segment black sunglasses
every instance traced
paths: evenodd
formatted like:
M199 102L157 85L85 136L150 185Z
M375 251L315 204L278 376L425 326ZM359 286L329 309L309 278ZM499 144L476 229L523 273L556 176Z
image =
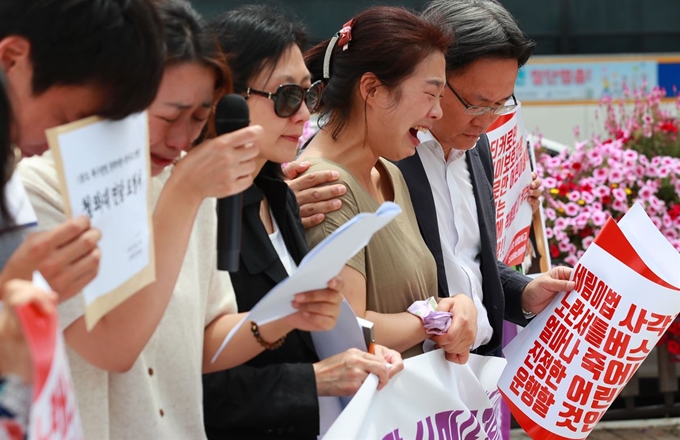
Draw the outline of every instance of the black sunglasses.
M254 89L249 87L246 91L246 100L251 94L262 96L273 101L275 113L278 117L287 118L296 113L300 109L303 100L310 112L314 112L319 105L324 86L324 82L320 80L313 83L308 89L296 84L284 84L280 85L275 93L271 93Z

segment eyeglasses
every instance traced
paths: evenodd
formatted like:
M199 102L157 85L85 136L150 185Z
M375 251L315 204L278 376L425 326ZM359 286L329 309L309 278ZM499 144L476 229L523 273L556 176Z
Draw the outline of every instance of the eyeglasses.
M515 109L518 105L514 93L511 96L513 100L514 104L497 107L476 106L468 103L459 95L447 81L446 83L448 87L453 93L465 108L464 113L477 116L485 114L491 112L497 115L501 115L509 113Z
M307 89L305 89L299 85L295 84L286 84L280 85L275 93L271 93L250 88L246 89L246 100L252 95L262 96L273 101L275 114L279 117L284 118L288 118L298 111L304 101L310 112L314 112L319 105L324 86L324 82L320 80L315 82Z

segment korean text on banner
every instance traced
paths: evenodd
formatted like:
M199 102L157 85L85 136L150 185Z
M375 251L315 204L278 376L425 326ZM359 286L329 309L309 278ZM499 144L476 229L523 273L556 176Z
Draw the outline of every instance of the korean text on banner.
M546 309L525 328L504 351L509 364L499 380L499 388L517 421L532 438L542 440L585 439L670 325L680 309L680 255L655 227L640 205L636 203L618 224L610 218L576 266L572 275L577 287L572 292L559 294Z
M460 365L447 361L443 350L435 350L403 361L406 367L381 390L377 392L378 378L371 373L350 403L326 434L324 440L346 439L350 438L363 439L394 440L409 439L422 440L434 438L452 440L481 439L500 440L500 396L496 385L506 360L496 357L487 357L471 354L468 363Z
M500 116L487 132L494 168L494 175L493 194L496 206L497 258L510 266L518 265L524 260L528 243L532 218L532 211L531 206L528 202L531 174L528 151L521 115L521 104L511 113Z
M83 291L86 309L85 314L86 324L89 330L106 314L136 292L155 280L155 265L150 203L150 161L147 113L143 112L118 121L101 120L95 116L47 131L49 144L53 153L59 177L67 217L86 215L90 217L92 225L102 231L102 237L99 243L101 257L98 275Z
M78 440L83 438L83 434L64 343L63 336L59 330L57 312L45 316L31 304L17 308L17 314L28 343L33 363L33 393L28 434L28 439ZM33 277L36 286L48 291L49 287L37 272Z

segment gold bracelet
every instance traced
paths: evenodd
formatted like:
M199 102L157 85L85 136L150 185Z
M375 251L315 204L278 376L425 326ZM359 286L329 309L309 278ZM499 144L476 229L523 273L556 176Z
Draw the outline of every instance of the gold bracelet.
M267 350L273 350L277 349L282 346L285 341L286 336L285 335L279 339L272 343L265 341L260 334L258 325L253 321L251 321L251 330L257 342L263 347Z

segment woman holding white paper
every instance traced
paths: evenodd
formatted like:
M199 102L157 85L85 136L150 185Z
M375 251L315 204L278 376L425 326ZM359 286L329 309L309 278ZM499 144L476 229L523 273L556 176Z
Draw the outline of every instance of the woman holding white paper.
M276 285L290 275L308 251L295 197L282 178L281 163L291 161L296 155L298 139L323 90L322 82L312 83L302 55L307 39L302 26L287 19L282 10L268 6L247 6L225 13L214 20L212 26L226 56L232 72L235 92L246 96L252 123L262 126L264 133L259 145L260 152L256 159L255 182L244 194L242 248L239 271L230 274L240 311L248 311ZM352 396L370 372L379 375L381 387L403 367L400 354L377 345L374 354L350 350L320 361L308 331L294 331L278 341L271 341L270 348L242 366L204 376L204 404L206 432L209 439L236 438L254 439L271 437L275 432L277 438L314 439L325 433L342 409L338 396Z
M86 438L100 440L125 438L164 439L199 439L205 437L202 413L201 374L235 366L263 351L260 341L275 341L294 329L315 330L330 329L334 324L340 309L342 281L331 280L328 289L300 294L292 304L300 312L262 327L253 335L249 326L242 327L215 363L209 361L226 335L243 316L236 314L235 298L227 274L216 271L216 224L215 199L241 192L251 185L262 128L251 127L192 146L204 130L215 100L230 88L230 77L221 55L203 21L186 1L165 0L158 3L165 30L166 66L160 89L149 111L150 124L153 215L157 281L137 293L107 315L89 333L85 330L81 297L59 306L60 318L69 350L69 357ZM50 157L25 161L21 170L41 223L47 226L64 218L55 169Z
M438 296L436 262L421 236L407 187L399 169L392 162L415 154L419 131L426 131L443 115L440 100L446 88L445 53L451 41L439 27L402 8L374 7L361 12L343 26L336 36L319 44L306 53L305 60L314 80L325 80L326 86L319 105L320 121L326 121L301 155L301 159L313 163L307 172L328 171L337 173L347 190L340 198L342 205L337 211L327 213L322 223L307 230L307 242L313 247L358 213L375 211L385 200L400 204L403 212L384 228L376 233L367 246L349 261L341 273L347 284L345 296L357 315L375 323L375 341L399 351L406 357L423 353L422 342L430 337L447 352L447 358L460 363L465 363L476 335L477 310L467 294L441 299L433 308L426 298ZM437 312L452 312L456 317L450 327L443 325L433 330L442 314Z

